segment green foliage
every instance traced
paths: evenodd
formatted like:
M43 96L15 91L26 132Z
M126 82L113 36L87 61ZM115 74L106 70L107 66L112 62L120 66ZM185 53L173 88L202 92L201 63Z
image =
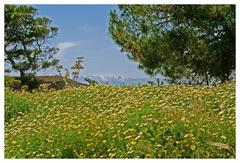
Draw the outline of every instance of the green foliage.
M88 82L89 85L94 85L98 84L98 82L92 79L86 77L86 78L83 79L87 82Z
M39 82L36 78L32 78L30 79L25 83L29 88L30 90L34 89L39 88L40 84L40 80Z
M30 110L32 106L31 102L30 102L25 98L18 94L13 92L8 89L5 89L5 99L4 110L4 114L5 122L9 122L12 118L23 115L24 113L29 111Z
M56 36L58 28L51 26L51 20L46 17L38 17L37 9L31 6L17 5L5 5L5 20L4 25L5 33L4 37L5 53L5 62L10 64L12 69L20 72L21 79L30 76L34 75L38 70L48 68L48 67L56 64L57 60L52 57L59 50L56 48L48 45L48 41L52 38Z
M56 70L59 74L59 76L62 76L61 71L63 70L63 66L61 65L57 65L56 68Z
M9 77L5 76L5 81L4 85L5 83L5 87L8 87L14 90L20 90L21 86L21 81L16 79L13 77Z
M235 69L235 5L119 5L119 11L110 11L109 32L116 43L121 47L122 51L127 52L129 57L139 63L139 68L144 69L149 75L154 75L159 73L169 78L170 82L177 82L181 83L190 82L198 84L207 84L221 80L223 82L230 79L230 75Z
M8 87L12 89L13 90L21 90L22 88L26 90L32 90L38 88L40 84L40 80L39 82L36 78L32 77L27 77L23 78L19 77L11 77L5 76L5 87Z
M100 85L76 88L69 88L59 91L44 93L40 92L31 94L27 93L20 94L20 97L28 99L35 104L34 111L25 113L24 116L16 118L9 123L5 123L5 157L8 158L235 158L236 140L235 107L235 83L226 83L211 87L200 87L185 85L169 85L151 86L147 85L136 87L118 87L106 85Z
M66 83L63 79L62 81L56 81L50 84L48 88L51 89L60 90L64 89L65 85L66 87Z
M20 81L21 79L21 84L24 85L28 86L28 90L32 90L38 88L39 88L41 82L34 77L35 76L30 76L28 77L15 77L16 79Z
M77 81L80 73L80 70L83 69L82 63L83 61L83 57L77 57L77 58L74 64L71 68L73 70L71 74L72 74L74 82L75 81Z

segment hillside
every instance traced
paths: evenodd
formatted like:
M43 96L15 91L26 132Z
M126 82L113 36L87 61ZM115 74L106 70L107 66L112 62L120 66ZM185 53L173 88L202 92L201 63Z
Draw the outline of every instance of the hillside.
M61 81L65 80L64 77L58 76L36 76L36 78L40 81L42 82L40 83L51 83L59 81ZM85 85L84 86L87 84L80 83L71 79L67 78L67 81L68 85L78 87L81 85Z
M70 86L78 87L81 86L85 86L88 84L81 83L73 80L69 78L65 79L64 77L55 75L56 76L36 76L36 78L42 85L42 83L46 83L50 84L55 82L62 81L66 80L66 81L69 87ZM16 76L5 76L4 79L5 77L5 81L13 79L17 79L19 80L18 78L20 77Z
M124 87L118 87L106 85L74 88L58 91L46 93L31 93L14 94L32 106L28 110L12 117L9 121L5 123L5 158L235 158L236 141L235 134L236 127L235 120L235 83L228 83L209 88L186 85L143 86L135 87L126 86ZM5 96L5 113L10 107L16 114L18 106L10 105L16 101L10 99L6 101Z

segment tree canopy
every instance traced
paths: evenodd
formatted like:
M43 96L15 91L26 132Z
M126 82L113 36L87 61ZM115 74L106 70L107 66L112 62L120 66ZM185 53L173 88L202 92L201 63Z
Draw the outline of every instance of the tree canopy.
M147 73L151 75L161 74L167 77L172 82L191 82L199 84L208 84L211 82L230 80L231 73L235 72L235 5L119 5L119 11L110 11L109 31L112 37L121 48L123 52L127 52L128 56L139 63L139 68L143 69Z
M5 24L4 22L5 30L5 62L9 63L12 69L20 72L20 77L23 78L33 74L33 77L38 70L47 68L58 63L58 60L54 59L54 55L58 50L57 48L53 47L49 44L49 40L57 35L58 28L51 25L51 20L46 17L39 17L36 8L29 6L5 5Z

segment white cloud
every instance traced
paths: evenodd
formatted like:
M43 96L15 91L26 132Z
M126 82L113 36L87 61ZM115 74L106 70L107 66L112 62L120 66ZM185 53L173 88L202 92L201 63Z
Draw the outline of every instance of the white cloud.
M57 56L58 58L62 56L66 50L74 47L78 45L77 43L71 42L62 42L57 44L57 48L59 48L59 50Z

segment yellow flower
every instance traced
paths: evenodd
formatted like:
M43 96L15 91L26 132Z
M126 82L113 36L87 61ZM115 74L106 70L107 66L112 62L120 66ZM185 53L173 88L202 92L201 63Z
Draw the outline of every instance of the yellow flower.
M88 147L92 146L92 143L88 143L87 146Z
M142 136L138 136L134 139L137 140Z
M196 146L195 145L191 145L190 148L191 150L195 150L196 148Z

